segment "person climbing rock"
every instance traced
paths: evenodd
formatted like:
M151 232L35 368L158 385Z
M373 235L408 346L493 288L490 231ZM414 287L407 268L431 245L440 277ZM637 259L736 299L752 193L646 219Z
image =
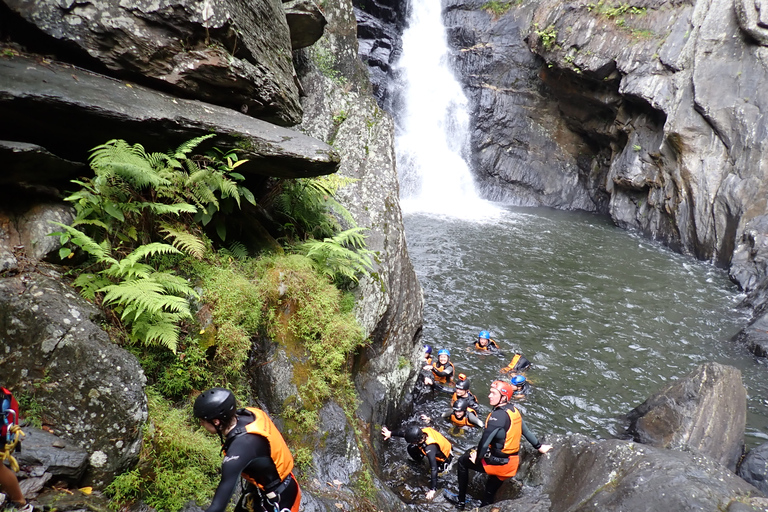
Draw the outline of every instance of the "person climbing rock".
M431 369L431 376L425 377L424 381L425 385L430 386L438 387L443 389L449 386L453 386L453 377L455 370L453 363L450 360L450 351L447 349L440 349L438 352L438 360L433 363L431 367L425 366L424 369Z
M497 343L495 340L491 339L490 332L486 330L479 331L478 337L474 345L477 350L490 352L493 353L499 353L499 348Z
M476 449L470 450L460 457L457 464L458 484L459 488L456 496L446 493L446 498L455 502L460 509L464 509L466 502L466 494L469 478L469 470L486 473L488 477L483 498L480 506L485 506L493 502L495 494L505 480L515 476L518 468L520 440L523 435L542 455L551 450L551 445L541 444L533 433L527 428L519 411L510 402L514 392L513 385L504 381L494 381L491 385L488 397L493 410L487 417L483 433Z
M426 495L426 500L432 500L436 493L438 473L443 472L452 459L452 444L441 433L430 427L420 427L416 425L411 425L399 430L391 431L384 425L381 432L385 441L393 437L404 437L407 443L407 452L412 459L420 463L426 457L430 466L430 487Z
M452 407L441 415L442 418L459 427L478 427L482 428L485 424L478 418L476 410L470 407L470 401L466 398L460 398L452 403ZM427 415L421 415L421 420L429 423L433 420Z
M225 455L221 467L221 479L207 512L221 512L226 509L241 475L248 484L235 508L235 512L246 512L284 510L298 512L301 499L301 490L293 474L293 457L281 434L267 414L259 408L236 409L236 400L232 392L224 388L212 388L199 395L194 403L193 412L207 431L218 435L222 443L222 451Z
M24 435L19 425L19 405L11 392L4 387L0 387L0 462L0 489L2 493L0 497L0 509L12 508L20 512L33 512L34 506L27 502L19 484L16 473L20 469L18 463L13 455L14 452L19 450L19 442Z

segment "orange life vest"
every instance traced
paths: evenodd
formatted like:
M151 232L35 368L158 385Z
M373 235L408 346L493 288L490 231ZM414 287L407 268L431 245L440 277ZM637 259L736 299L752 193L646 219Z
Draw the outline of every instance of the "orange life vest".
M476 411L471 408L467 408L463 417L459 419L455 416L455 412L452 413L449 418L451 422L455 425L462 427L466 426L470 426L474 427L475 425L469 422L468 415L470 412L477 415Z
M498 346L495 340L489 339L488 343L484 346L480 344L479 340L475 341L475 348L479 350L485 350L485 351L489 350L494 349L498 350Z
M519 411L512 406L508 406L504 411L509 415L510 421L510 426L506 433L504 445L500 450L510 459L506 464L498 465L488 464L485 459L482 462L486 473L497 477L503 480L515 476L518 468L519 460L518 454L522 432L522 417ZM487 429L488 424L488 420L493 413L489 413L485 424Z
M455 368L453 364L449 360L444 366L438 362L433 363L433 379L436 383L447 384L452 382L453 372L449 377L441 376L437 375L434 370L444 372L449 365L453 369L455 374Z
M294 463L292 455L280 432L266 413L260 409L256 408L246 408L246 410L255 415L255 420L245 426L245 432L249 434L255 434L266 438L269 443L271 452L271 457L276 467L281 481L285 480L291 473ZM254 479L245 473L240 474L246 480L263 489L262 485L257 483Z
M436 460L439 462L443 462L449 458L451 454L452 446L450 442L442 434L430 427L426 427L421 430L427 435L424 445L436 444L439 452L436 456ZM426 455L425 451L419 444L419 449Z

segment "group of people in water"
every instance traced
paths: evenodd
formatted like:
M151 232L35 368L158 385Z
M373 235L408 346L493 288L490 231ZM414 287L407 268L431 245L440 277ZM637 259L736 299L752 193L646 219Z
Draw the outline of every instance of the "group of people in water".
M460 455L457 462L458 494L444 490L444 496L462 510L471 500L466 497L470 470L487 474L488 478L480 506L492 503L496 493L504 481L515 476L518 468L521 436L525 438L539 453L547 453L553 446L541 443L525 424L520 409L514 405L525 398L531 388L524 374L532 364L521 354L515 353L508 365L498 371L507 377L490 383L488 398L492 410L483 423L478 412L480 408L476 397L470 390L469 381L463 373L456 374L455 366L450 360L450 351L444 348L439 350L433 360L432 346L424 345L423 385L440 392L451 393L451 408L442 414L442 418L459 428L474 428L483 429L477 446ZM411 424L393 432L383 425L381 432L385 440L395 437L403 437L407 443L407 453L416 461L428 460L430 468L430 487L426 495L427 500L433 499L437 490L437 478L453 461L453 444L434 427ZM483 352L501 354L498 343L491 338L489 331L484 330L479 333L473 349ZM422 414L420 418L425 425L432 425L432 418Z

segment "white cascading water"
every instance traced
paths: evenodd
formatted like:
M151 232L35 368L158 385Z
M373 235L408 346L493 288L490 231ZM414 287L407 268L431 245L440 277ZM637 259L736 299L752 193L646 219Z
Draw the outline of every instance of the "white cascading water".
M487 218L497 207L479 198L468 164L461 155L468 145L469 115L467 109L467 100L449 65L450 56L440 0L413 0L408 25L402 36L403 52L397 66L401 79L400 83L403 109L399 116L398 132L395 141L401 192L401 207L405 213L425 212L465 218Z

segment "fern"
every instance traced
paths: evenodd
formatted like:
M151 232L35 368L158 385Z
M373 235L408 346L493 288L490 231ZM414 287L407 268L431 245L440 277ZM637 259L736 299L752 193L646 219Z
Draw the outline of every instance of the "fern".
M341 232L334 236L321 241L311 240L302 243L297 246L298 252L303 253L315 263L318 270L327 275L339 285L344 285L345 281L358 282L357 275L369 272L372 268L371 257L373 253L365 248L365 237L362 233L366 229L356 227Z
M205 245L203 240L189 232L183 226L174 226L167 224L161 224L160 231L165 234L165 239L170 239L173 246L191 255L197 259L202 259L205 252Z

